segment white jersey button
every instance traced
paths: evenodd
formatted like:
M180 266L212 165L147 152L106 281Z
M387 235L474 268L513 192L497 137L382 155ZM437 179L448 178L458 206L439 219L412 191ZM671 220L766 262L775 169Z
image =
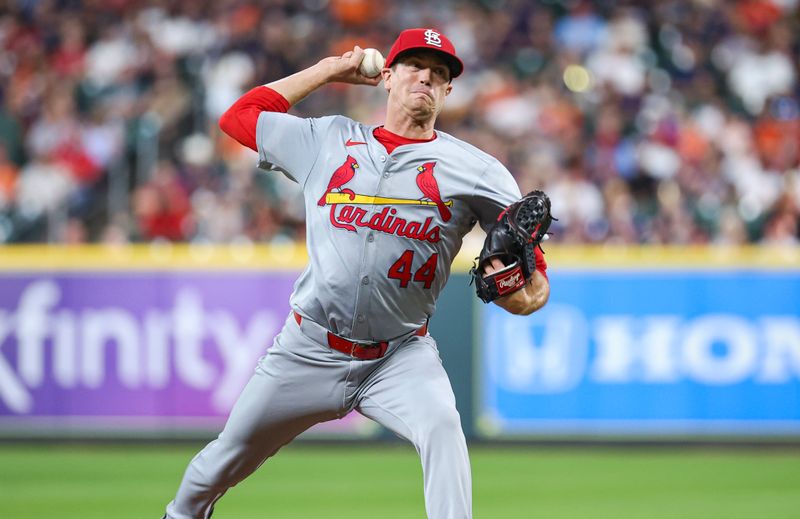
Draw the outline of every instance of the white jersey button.
M365 318L366 317L362 314L359 314L357 317L357 321L360 322L364 322Z
M381 162L385 162L386 160L386 156L382 155L379 158L379 159Z
M370 233L367 238L367 241L370 242L374 242L374 240L375 238L373 233Z
M364 276L362 279L362 284L365 285L369 284L369 280L368 276Z

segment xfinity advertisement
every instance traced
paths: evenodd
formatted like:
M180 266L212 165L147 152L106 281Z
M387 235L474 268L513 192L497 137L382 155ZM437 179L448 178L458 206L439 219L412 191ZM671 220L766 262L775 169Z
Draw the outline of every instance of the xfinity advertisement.
M182 430L219 431L240 392L253 373L258 359L264 355L281 329L289 313L288 300L296 274L252 272L162 273L60 273L56 275L0 275L0 430L62 431L68 429L95 430ZM374 433L375 427L367 420L355 414L317 428L324 433Z

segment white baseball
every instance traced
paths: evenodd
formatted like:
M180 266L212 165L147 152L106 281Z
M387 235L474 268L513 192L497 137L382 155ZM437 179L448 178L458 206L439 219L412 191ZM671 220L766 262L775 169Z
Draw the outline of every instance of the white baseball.
M364 51L364 56L359 66L359 72L366 77L372 78L379 75L384 66L385 60L382 54L377 50L373 48L366 48Z

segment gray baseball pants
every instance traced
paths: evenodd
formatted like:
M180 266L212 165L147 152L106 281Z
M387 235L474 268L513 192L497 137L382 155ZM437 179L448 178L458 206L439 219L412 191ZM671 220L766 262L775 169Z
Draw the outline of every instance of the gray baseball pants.
M168 504L166 517L170 519L205 519L210 517L215 502L230 488L248 476L284 445L315 424L342 417L354 409L413 443L422 461L426 510L430 519L471 519L471 476L467 448L449 379L441 363L435 342L431 336L411 336L390 342L386 357L374 360L358 360L330 348L327 344L325 329L305 318L299 326L291 314L274 344L259 362L255 373L239 397L221 434L191 460L174 500Z

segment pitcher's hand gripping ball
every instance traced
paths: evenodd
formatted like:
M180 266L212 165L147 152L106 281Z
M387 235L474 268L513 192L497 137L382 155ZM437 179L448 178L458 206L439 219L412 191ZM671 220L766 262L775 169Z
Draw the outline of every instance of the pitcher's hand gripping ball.
M385 60L382 54L377 50L373 48L366 48L364 51L364 56L359 66L359 72L366 77L370 78L377 77L381 72L384 66Z
M547 195L539 190L531 192L505 209L487 235L480 255L470 272L479 298L487 303L523 288L536 269L536 264L534 248L540 245L553 219L550 212L551 204ZM484 276L484 267L497 257L506 266L502 269Z

